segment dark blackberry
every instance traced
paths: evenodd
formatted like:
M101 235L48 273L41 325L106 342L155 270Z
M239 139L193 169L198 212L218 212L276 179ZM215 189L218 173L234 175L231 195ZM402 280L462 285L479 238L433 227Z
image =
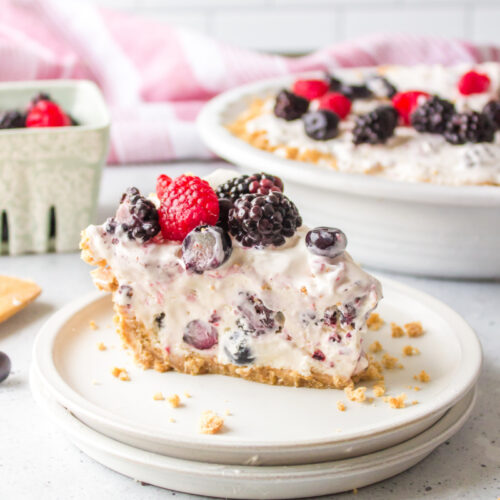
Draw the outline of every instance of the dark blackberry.
M306 135L315 140L327 140L333 138L338 135L338 126L340 119L336 113L325 110L320 110L306 113L302 118Z
M441 134L443 133L450 118L455 112L454 104L447 100L439 98L438 96L432 96L419 106L416 109L410 116L410 120L413 127L420 132L426 132L434 134Z
M366 86L376 98L392 98L397 92L397 88L384 77L380 75L373 75L366 79Z
M42 92L39 92L31 99L30 103L30 107L31 107L35 106L38 102L43 100L46 101L50 101L52 100L50 95L46 93Z
M278 117L290 121L300 118L303 114L307 112L309 104L308 100L296 95L291 92L286 90L283 90L277 95L274 108L274 114Z
M353 143L357 145L363 143L377 144L386 142L388 138L393 135L398 119L398 112L391 106L382 106L377 108L373 111L364 115L359 116L356 120L353 132Z
M4 352L0 351L0 383L4 381L9 375L11 370L11 362L9 357Z
M490 118L490 119L495 125L497 129L500 129L500 100L492 100L487 103L484 107L482 112Z
M269 245L279 246L285 243L285 238L293 236L297 228L302 225L302 220L296 206L283 194L276 191L267 195L246 194L236 200L229 214L229 232L245 247L262 248Z
M364 84L342 84L338 90L341 93L347 97L351 100L362 99L366 99L373 98L373 94L371 90Z
M6 111L0 115L0 129L4 129L23 128L25 127L26 118L25 114L15 110L10 111Z
M329 82L329 86L331 91L339 92L341 87L342 87L343 83L340 79L337 78L333 75L328 74L326 77L327 81Z
M495 125L486 114L473 111L465 113L457 113L452 116L448 122L444 133L444 137L448 143L457 145L469 142L474 143L489 142L493 142L496 128Z
M231 179L216 188L216 193L219 199L223 198L228 199L233 201L242 195L247 194L259 194L266 195L273 191L278 192L283 192L283 181L278 177L263 172L250 175L245 175Z
M137 188L133 187L127 190L122 197L121 202L128 201L131 218L121 224L121 229L126 232L129 238L143 242L148 241L159 233L160 229L159 219L157 210L154 203L142 196Z
M221 228L225 231L228 231L228 220L229 212L233 205L232 200L224 198L218 198L219 208L219 217L216 225Z

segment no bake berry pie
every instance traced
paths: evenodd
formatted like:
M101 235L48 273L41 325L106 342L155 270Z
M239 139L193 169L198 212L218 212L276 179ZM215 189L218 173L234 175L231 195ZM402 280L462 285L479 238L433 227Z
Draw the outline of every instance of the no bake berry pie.
M342 230L330 227L306 228L297 208L283 192L283 182L277 177L263 173L238 177L228 171L217 171L205 180L187 174L173 180L164 174L158 178L156 194L146 198L134 187L125 191L115 216L99 226L90 226L82 233L82 258L98 268L91 273L98 288L112 292L119 334L142 366L163 371L172 369L191 374L215 373L236 376L264 383L325 388L343 388L367 373L368 361L364 339L367 318L382 296L379 282L360 268L346 251L347 240Z
M471 67L464 65L445 67L439 65L406 67L386 66L376 68L339 70L335 76L329 74L320 79L296 80L290 88L282 89L275 95L254 99L249 106L228 128L233 134L256 147L270 152L280 157L312 163L339 171L384 176L392 179L452 185L500 185L500 63L485 63Z

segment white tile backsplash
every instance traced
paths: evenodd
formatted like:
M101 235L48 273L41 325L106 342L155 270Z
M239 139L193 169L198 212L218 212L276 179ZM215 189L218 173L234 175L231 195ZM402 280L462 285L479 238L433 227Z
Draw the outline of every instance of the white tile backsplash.
M404 33L458 37L484 43L500 45L500 0L86 0L103 7L118 9L165 21L212 35L222 40L247 48L276 52L293 53L308 52L329 43L374 33Z

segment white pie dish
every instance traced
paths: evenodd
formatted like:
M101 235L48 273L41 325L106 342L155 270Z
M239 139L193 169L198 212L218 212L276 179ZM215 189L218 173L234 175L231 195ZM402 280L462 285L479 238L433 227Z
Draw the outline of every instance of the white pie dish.
M334 462L293 466L243 466L225 465L178 459L141 450L109 438L85 425L66 409L51 398L32 371L30 379L32 392L36 401L48 415L67 435L76 446L96 461L116 471L139 481L170 489L196 494L216 497L253 499L308 498L350 490L379 481L400 473L423 459L438 446L455 434L465 423L473 409L476 397L476 389L472 390L453 407L436 423L418 436L392 447L367 455Z
M395 282L384 280L385 298L380 307L381 316L401 324L412 319L421 320L427 332L418 339L392 338L387 324L380 332L372 332L373 340L379 339L390 354L400 357L406 369L386 371L386 385L390 395L407 392L409 401L418 400L419 404L395 411L378 397L373 405L350 403L342 391L269 386L230 377L207 375L194 377L173 372L160 373L138 367L122 348L118 337L111 327L112 321L111 298L97 292L73 302L54 315L41 330L34 345L33 366L43 385L51 396L89 426L110 437L142 449L180 458L232 464L301 464L344 458L371 452L406 440L432 425L447 409L465 395L475 383L481 367L481 353L479 343L473 331L456 313L432 297ZM227 408L233 415L225 417L226 431L214 437L196 433L197 420L203 410L215 410L223 417ZM176 393L181 396L182 406L174 410L164 401L153 401L153 394L161 391L166 396ZM407 389L417 384L412 377L425 368L433 379L418 392ZM126 368L132 380L124 383L109 374L114 366ZM401 348L409 343L419 348L422 355L402 359ZM337 400L343 400L348 407L346 412L337 411ZM101 326L94 332L89 326L91 319ZM109 348L102 352L97 349L97 342L102 342ZM191 393L192 398L184 397L185 392Z
M320 225L326 224L342 228L349 237L351 253L365 265L405 273L442 277L491 279L500 277L500 233L494 230L500 218L500 186L448 186L425 183L400 182L368 175L341 173L309 163L286 159L256 148L231 134L226 128L248 105L253 98L274 95L282 88L290 85L295 77L282 77L247 85L228 91L211 100L204 108L198 117L198 127L203 140L219 156L252 172L263 171L281 176L285 183L285 190L298 206L311 214L311 222Z

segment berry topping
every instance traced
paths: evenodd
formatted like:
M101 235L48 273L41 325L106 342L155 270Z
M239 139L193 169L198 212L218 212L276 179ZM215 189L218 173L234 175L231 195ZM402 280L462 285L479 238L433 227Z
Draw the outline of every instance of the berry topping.
M248 338L246 334L239 330L235 330L226 340L224 347L224 352L231 362L237 365L247 365L254 362L255 358L248 343Z
M429 97L430 97L428 93L419 91L408 91L396 93L392 98L392 103L394 107L398 112L402 120L405 125L410 125L410 117L414 110L421 104Z
M4 352L0 351L0 383L4 381L9 375L11 370L11 362L9 358Z
M185 327L183 335L183 341L188 344L199 350L206 350L211 348L218 343L218 333L216 328L211 324L205 321L199 320L192 320Z
M497 129L500 129L500 101L496 100L492 100L485 105L483 109L483 113L489 117L492 122L496 125Z
M437 96L432 96L419 106L413 112L410 117L411 123L414 128L420 132L426 132L436 134L441 134L444 132L447 123L451 117L455 112L454 104L449 101L442 99Z
M47 93L43 92L39 92L32 98L28 107L28 110L32 108L34 106L38 104L38 102L43 101L52 101L52 100L51 96Z
M475 71L471 70L463 75L458 82L457 86L459 91L463 95L468 95L486 92L489 88L491 82L489 76L486 74L479 73Z
M312 358L319 361L323 361L326 359L325 354L320 350L318 349L313 353Z
M228 231L228 222L229 212L233 205L232 200L224 198L218 198L219 206L219 216L216 226L221 227L224 231Z
M475 143L488 142L493 142L496 126L486 114L473 111L466 113L457 113L453 115L447 124L444 136L447 141L453 144L463 144L467 142Z
M337 114L333 112L325 110L320 110L306 113L302 118L306 135L315 140L327 140L333 138L338 135L338 125L340 120Z
M216 193L219 198L224 198L234 200L244 194L260 194L265 195L271 192L283 192L283 182L279 177L261 172L250 176L245 175L231 179L216 188Z
M384 77L379 75L373 75L367 79L366 83L366 87L370 90L373 95L378 98L391 98L397 93L397 89Z
M359 99L368 99L373 97L371 90L364 84L342 84L338 90L338 91L343 94L347 97L352 100Z
M0 115L0 129L4 129L21 128L25 127L26 115L15 110L13 111L6 111Z
M293 84L292 89L293 93L297 95L306 99L311 100L318 98L324 95L329 89L329 83L323 80L298 80Z
M162 174L157 178L156 187L156 192L159 199L161 200L164 196L166 192L168 187L172 181L172 179L168 176L164 174Z
M232 244L231 239L227 233L221 228L217 226L202 225L191 231L185 238L182 243L182 257L187 270L200 274L205 271L215 269L219 267L228 260L232 252Z
M246 325L249 331L258 336L267 332L268 331L276 332L279 328L275 320L276 313L264 305L261 299L247 292L240 292L240 302L237 307L246 320Z
M364 115L359 116L356 120L353 132L353 143L357 145L362 143L379 144L384 143L393 135L398 119L398 115L395 109L391 106L382 106L377 108L373 111Z
M306 233L305 244L310 252L316 255L332 258L334 258L340 255L345 251L347 244L347 239L345 234L340 229L325 227L318 227Z
M161 229L163 236L166 240L181 241L186 237L188 233L198 226L206 224L213 225L217 223L219 215L219 203L216 193L206 181L195 176L181 175L168 184L163 194L159 211Z
M302 220L296 207L283 193L276 192L266 195L246 194L235 200L233 208L229 211L229 232L245 247L262 248L269 245L279 246L285 243L285 238L293 236L297 228L302 225Z
M283 90L277 95L274 108L274 113L277 117L282 118L288 121L296 120L306 113L309 105L309 101L286 90Z
M319 99L319 104L318 109L330 111L337 114L341 118L339 119L344 119L349 113L351 109L351 101L347 97L342 94L338 92L328 92Z
M39 100L36 104L31 107L26 118L26 127L48 127L71 126L71 120L57 104L48 100Z
M137 188L131 187L122 195L121 204L126 203L129 213L122 219L121 228L128 235L129 239L144 242L149 240L159 233L160 229L157 210L154 204L149 200L142 196ZM107 232L113 233L116 228L116 220L110 219L107 223L106 228Z

